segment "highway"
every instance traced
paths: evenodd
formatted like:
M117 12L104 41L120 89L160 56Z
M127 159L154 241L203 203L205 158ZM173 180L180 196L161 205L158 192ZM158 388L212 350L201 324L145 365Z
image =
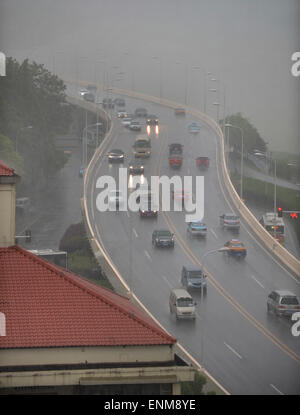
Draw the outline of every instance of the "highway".
M203 319L200 294L193 294L197 304L197 317L195 323L186 321L176 322L169 312L168 299L171 288L180 287L181 268L185 264L199 264L201 256L210 250L218 248L234 236L228 231L223 231L219 226L219 214L233 210L222 186L216 159L216 144L214 133L203 125L199 134L191 136L187 131L187 124L193 120L190 116L176 118L172 110L161 106L126 98L126 110L132 113L137 106L145 106L149 113L158 114L161 123L158 137L152 136L152 157L145 161L145 176L158 175L203 175L197 169L195 161L196 155L208 155L211 160L210 169L204 173L205 189L205 211L204 220L208 226L208 234L206 240L190 239L187 235L183 212L160 212L157 220L149 218L141 219L138 213L126 212L97 212L95 200L99 191L96 187L97 178L103 175L111 175L117 178L119 167L126 167L132 157L131 148L137 134L123 127L113 111L114 127L110 144L107 149L120 148L126 153L125 165L109 165L105 150L88 182L88 206L95 233L111 257L113 262L134 293L153 315L199 363L203 363L204 367L232 394L300 394L299 338L291 335L291 322L266 313L266 297L272 289L288 289L300 296L299 281L279 264L256 240L244 223L238 237L246 244L248 254L245 261L228 260L223 254L217 253L207 256L204 265L209 272L208 292L203 302ZM161 250L152 248L151 241L152 230L166 227L175 233L176 242L174 250ZM184 160L181 170L171 170L168 164L167 145L173 142L181 142L184 146ZM204 348L201 354L201 332Z

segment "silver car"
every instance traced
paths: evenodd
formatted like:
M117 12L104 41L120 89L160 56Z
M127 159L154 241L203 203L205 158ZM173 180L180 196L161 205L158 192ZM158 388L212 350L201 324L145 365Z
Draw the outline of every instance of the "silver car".
M268 297L267 302L267 308L268 312L272 311L278 316L290 316L294 313L300 311L300 306L299 301L296 295L289 291L285 290L277 290L271 292Z
M231 213L227 213L220 216L220 224L223 228L224 229L229 229L237 231L239 231L240 227L240 220L239 216L236 215Z

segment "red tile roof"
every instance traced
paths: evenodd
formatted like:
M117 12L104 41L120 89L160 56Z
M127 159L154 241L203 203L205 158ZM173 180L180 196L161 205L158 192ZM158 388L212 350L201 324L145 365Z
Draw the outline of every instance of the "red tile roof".
M159 327L155 322L127 299L61 268L55 266L17 246L5 248L0 248L0 311L6 315L6 336L0 336L0 348L50 347L69 346L107 346L130 345L151 345L174 344L176 340Z
M15 174L14 170L8 166L0 160L0 176L14 176Z

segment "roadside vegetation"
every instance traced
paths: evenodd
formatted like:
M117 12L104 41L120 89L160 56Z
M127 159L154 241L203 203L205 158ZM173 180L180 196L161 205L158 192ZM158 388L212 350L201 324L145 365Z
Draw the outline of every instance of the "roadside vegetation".
M73 272L92 281L97 284L113 290L113 288L107 278L101 270L95 259L88 240L83 223L81 223L70 225L63 235L59 245L59 250L66 251L68 254L68 269Z
M67 132L71 121L71 107L66 103L65 86L62 80L52 74L42 65L24 60L21 64L12 58L7 58L6 77L0 77L0 159L16 169L16 172L22 176L20 187L25 188L32 194L39 189L46 185L48 176L53 175L63 167L67 161L67 156L55 146L55 136Z
M216 391L212 391L204 392L203 390L207 382L207 380L205 376L195 371L195 377L193 382L185 382L181 383L181 394L184 395L216 395Z

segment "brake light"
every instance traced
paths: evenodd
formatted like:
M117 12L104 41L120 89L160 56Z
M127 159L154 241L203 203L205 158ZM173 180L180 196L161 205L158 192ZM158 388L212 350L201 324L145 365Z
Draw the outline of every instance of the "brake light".
M280 306L277 308L281 309L285 309L287 307L285 306Z

